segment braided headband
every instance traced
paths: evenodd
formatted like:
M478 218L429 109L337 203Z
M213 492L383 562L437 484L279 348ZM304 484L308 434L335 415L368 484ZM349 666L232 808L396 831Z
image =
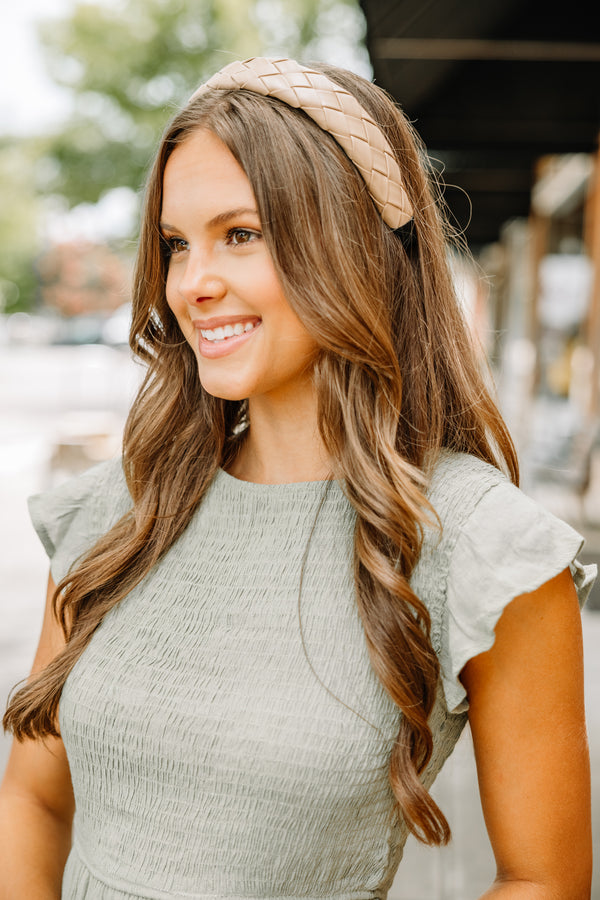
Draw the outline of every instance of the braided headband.
M305 67L290 59L252 58L242 62L234 62L224 67L196 90L189 102L211 89L242 89L281 100L292 107L301 109L325 131L331 134L359 170L384 221L394 230L412 220L413 211L405 191L400 170L390 145L380 128L352 94L321 73Z

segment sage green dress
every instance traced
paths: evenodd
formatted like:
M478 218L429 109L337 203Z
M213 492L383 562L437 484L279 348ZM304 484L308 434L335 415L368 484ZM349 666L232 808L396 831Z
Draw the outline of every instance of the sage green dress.
M352 568L353 510L338 483L257 484L240 481L220 470L186 531L144 580L107 615L67 680L60 702L60 725L70 765L76 801L74 844L65 869L62 897L68 900L132 900L136 898L368 900L385 897L399 864L408 831L396 815L388 778L389 757L401 716L372 671L354 598ZM432 720L434 752L425 780L430 785L454 746L467 719L465 693L457 677L466 660L493 645L493 628L505 605L515 596L534 589L570 564L582 602L595 574L575 561L582 537L509 484L497 470L468 456L444 453L430 486L430 498L442 520L443 532L429 531L411 585L431 610L433 643L442 665L442 677ZM129 500L119 460L106 463L48 493L31 498L32 519L52 561L53 578L60 580L75 560L128 509ZM303 557L313 525L299 602L299 585Z

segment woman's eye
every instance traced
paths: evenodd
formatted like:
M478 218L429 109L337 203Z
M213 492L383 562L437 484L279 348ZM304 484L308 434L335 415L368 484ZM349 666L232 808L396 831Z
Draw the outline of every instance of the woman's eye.
M260 233L254 230L239 228L232 228L227 233L227 243L228 243L234 246L238 246L249 243L256 239L260 238Z
M172 256L187 249L187 242L180 238L176 237L163 237L164 244L169 255Z

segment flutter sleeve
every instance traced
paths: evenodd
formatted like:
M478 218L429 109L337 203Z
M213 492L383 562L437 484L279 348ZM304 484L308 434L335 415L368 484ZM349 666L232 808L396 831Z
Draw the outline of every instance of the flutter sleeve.
M113 459L102 463L48 491L31 496L28 500L29 511L33 525L51 562L51 574L56 584L64 577L78 558L90 549L93 545L131 506L120 459Z
M468 708L465 690L458 677L467 660L492 647L495 637L494 629L505 607L515 597L533 591L568 567L572 573L580 604L584 604L597 574L596 565L583 566L576 558L584 543L581 535L509 482L502 481L486 492L462 527L453 550L448 572L447 595L447 614L442 635L441 662L444 689L448 711L462 712Z

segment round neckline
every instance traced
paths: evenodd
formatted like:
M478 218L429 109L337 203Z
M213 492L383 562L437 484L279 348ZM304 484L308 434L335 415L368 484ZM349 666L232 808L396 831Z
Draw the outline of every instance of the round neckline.
M301 490L318 492L335 479L329 479L306 481L300 481L276 483L264 483L248 481L235 477L219 466L217 472L217 476L221 478L223 482L240 490L244 490L256 492L269 492Z

